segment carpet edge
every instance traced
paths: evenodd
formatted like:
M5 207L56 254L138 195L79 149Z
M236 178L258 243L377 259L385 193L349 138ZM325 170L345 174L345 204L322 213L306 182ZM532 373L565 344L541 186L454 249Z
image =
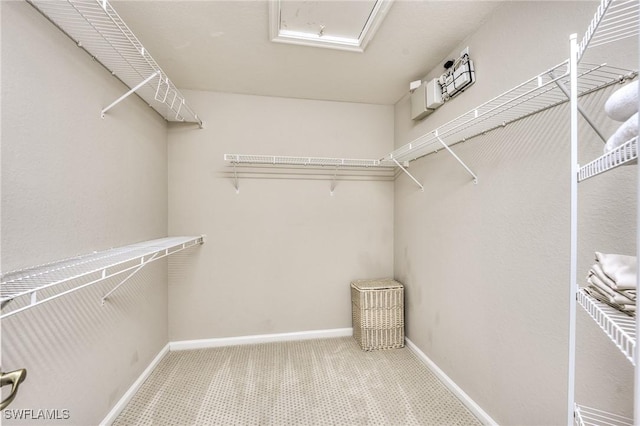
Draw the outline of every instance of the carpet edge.
M496 426L499 425L468 395L442 370L423 352L408 338L405 338L406 345L437 377L465 406L470 411L485 425Z

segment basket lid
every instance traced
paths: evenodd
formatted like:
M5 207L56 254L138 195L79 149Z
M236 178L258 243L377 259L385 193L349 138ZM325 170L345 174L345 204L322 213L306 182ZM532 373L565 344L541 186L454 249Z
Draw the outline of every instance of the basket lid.
M392 279L364 279L362 280L355 280L351 282L351 287L360 290L370 290L393 289L402 288L403 286L401 283Z

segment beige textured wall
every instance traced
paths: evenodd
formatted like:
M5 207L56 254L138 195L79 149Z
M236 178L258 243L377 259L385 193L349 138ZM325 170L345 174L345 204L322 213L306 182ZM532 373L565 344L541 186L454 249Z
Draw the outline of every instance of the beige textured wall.
M516 425L565 424L568 352L569 236L569 121L567 104L466 142L452 148L480 178L477 186L448 153L442 151L411 163L411 171L426 187L421 193L410 180L401 175L395 186L395 274L407 287L407 335L499 424ZM408 97L396 105L396 145L403 144L567 58L570 32L583 32L595 8L594 2L505 2L477 33L460 45L469 47L477 69L477 84L419 124L410 123ZM581 184L579 279L585 276L595 251L634 253L635 167L620 169L610 175ZM587 316L579 311L577 392L578 402L622 414L630 414L633 391L630 364ZM608 136L616 126L601 113L608 91L583 99L584 105ZM581 162L602 153L602 142L581 122ZM636 50L607 48L614 64L637 67Z
M230 167L222 160L224 153L325 156L355 158L378 158L393 147L393 107L202 92L185 92L206 122L206 129L193 133L180 126L169 126L169 233L174 234L206 233L209 238L196 257L186 259L187 268L178 257L172 264L181 274L170 274L169 291L170 341L351 327L349 281L359 278L393 276L393 181L350 176L348 181L339 176L353 172L340 171L334 195L330 195L332 169L321 171L305 169L240 169L240 193L236 195Z
M25 2L3 1L1 5L2 21L2 214L1 218L2 268L5 272L67 257L163 236L167 230L167 153L165 121L135 96L121 103L102 121L99 110L128 90ZM6 319L2 321L2 370L7 371L27 367L28 376L10 409L68 409L71 418L65 424L86 425L99 423L116 402L167 343L167 261L157 261L118 290L104 307L100 305L100 297L118 282L108 281ZM21 424L44 424L41 420L14 422Z

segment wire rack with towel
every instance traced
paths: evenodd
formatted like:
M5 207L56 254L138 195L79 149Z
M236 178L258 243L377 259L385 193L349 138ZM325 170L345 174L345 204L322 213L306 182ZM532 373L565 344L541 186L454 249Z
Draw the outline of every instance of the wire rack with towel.
M598 62L605 58L637 62L638 38L640 31L640 3L636 0L601 0L588 27L580 41L575 33L571 36L570 49L570 81L569 86L571 142L571 178L570 237L571 247L570 266L568 375L566 425L606 424L611 425L640 423L640 392L635 392L633 399L633 411L636 419L628 418L627 413L613 413L582 406L576 403L576 355L577 305L581 305L596 323L633 365L637 365L636 336L639 330L635 315L636 307L636 257L623 255L596 253L596 261L591 268L586 279L586 286L579 288L578 261L580 256L578 241L578 183L624 165L637 163L638 116L639 106L638 83L627 83L637 76L637 72L627 80L626 84L612 94L604 105L604 114L619 124L613 134L605 136L586 115L578 104L580 86L585 79L578 72L579 63L584 63L586 53L599 46L607 46L595 52ZM605 153L581 167L578 161L579 139L584 139L579 130L579 114L583 116L605 144ZM640 369L636 368L633 375L637 390L640 383ZM636 236L636 247L640 246L640 241ZM620 55L615 52L624 52L624 58ZM611 401L602 401L608 405Z
M631 256L616 254L606 254L595 252L596 262L589 271L587 278L588 286L584 288L585 292L595 299L631 316L635 316L636 310L636 301L637 261L635 256Z

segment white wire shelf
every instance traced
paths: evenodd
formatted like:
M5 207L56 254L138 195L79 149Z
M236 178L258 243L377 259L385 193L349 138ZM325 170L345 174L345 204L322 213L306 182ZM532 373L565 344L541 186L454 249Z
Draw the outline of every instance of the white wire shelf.
M112 7L107 0L71 0L63 1L41 0L26 0L126 85L146 102L168 121L189 122L198 123L202 128L203 122L187 104L184 97ZM125 97L125 95L104 109L103 113Z
M321 166L344 167L373 167L391 168L395 167L395 163L389 163L375 159L353 159L341 158L284 156L260 155L225 154L224 160L233 164L264 164L273 165L304 166Z
M629 316L621 312L616 309L598 301L589 295L581 288L577 294L577 299L580 304L621 351L630 362L635 365L634 356L636 337L636 329L635 318Z
M578 181L582 181L608 171L619 166L631 164L636 164L638 155L637 148L637 137L611 151L606 153L598 158L579 168Z
M575 424L579 426L633 426L633 419L615 414L589 407L583 406L576 404L574 414Z
M428 154L442 149L442 144L438 138L445 140L448 146L482 134L568 101L569 73L568 60L551 68L472 110L417 138L387 155L383 160L411 161ZM578 69L579 76L578 93L581 96L636 76L638 72L602 64L582 64Z
M191 247L204 244L204 236L187 236L185 237L168 237L134 244L80 256L22 270L2 274L0 278L0 300L2 307L0 318L3 318L85 287L128 272L131 272L118 286L122 284L143 267L149 263ZM111 292L103 297L104 301Z
M601 0L600 4L581 41L578 46L578 62L582 58L585 51L589 48L601 46L619 41L623 39L638 35L640 24L640 3L636 0Z

